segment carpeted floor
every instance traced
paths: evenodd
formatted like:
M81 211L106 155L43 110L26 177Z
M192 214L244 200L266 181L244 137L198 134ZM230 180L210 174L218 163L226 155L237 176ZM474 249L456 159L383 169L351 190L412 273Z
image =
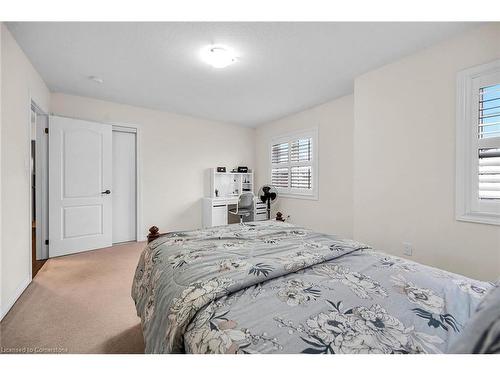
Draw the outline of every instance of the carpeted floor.
M0 324L0 343L1 351L16 349L20 351L33 350L44 352L95 353L144 353L144 345L141 328L130 293L133 276L140 253L145 245L143 242L117 245L112 247L48 260L16 303Z

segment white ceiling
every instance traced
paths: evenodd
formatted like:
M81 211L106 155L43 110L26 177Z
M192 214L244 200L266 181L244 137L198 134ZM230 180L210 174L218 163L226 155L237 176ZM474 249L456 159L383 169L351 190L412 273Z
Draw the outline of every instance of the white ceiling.
M43 23L18 22L6 24L51 91L84 96L167 111L247 126L253 126L276 119L353 92L353 79L363 73L457 34L477 25L472 23L191 23L63 23L51 22ZM199 55L200 48L213 43L224 44L236 50L240 57L238 62L224 69L214 69L200 60ZM87 76L99 76L105 81L102 85L90 80Z

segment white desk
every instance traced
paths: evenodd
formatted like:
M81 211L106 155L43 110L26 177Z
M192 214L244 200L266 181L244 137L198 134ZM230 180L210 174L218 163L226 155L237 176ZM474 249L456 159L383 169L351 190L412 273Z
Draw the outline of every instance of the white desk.
M202 198L202 225L204 228L223 225L227 225L229 222L229 215L234 216L228 213L229 206L236 205L238 201L238 196L233 197L215 198ZM267 220L266 204L255 199L254 202L254 214L244 219L244 221L256 221ZM235 221L239 221L238 217L234 215L237 220Z

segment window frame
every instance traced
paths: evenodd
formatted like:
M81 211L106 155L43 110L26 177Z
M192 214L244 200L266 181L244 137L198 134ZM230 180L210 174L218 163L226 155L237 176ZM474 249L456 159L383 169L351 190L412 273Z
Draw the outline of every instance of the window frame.
M286 168L290 171L288 175L289 187L287 188L277 188L280 197L300 199L317 200L319 199L319 188L318 184L319 178L319 172L318 151L319 147L318 142L318 127L282 134L271 138L268 145L268 158L269 162L268 175L268 181L272 182L272 172L273 168ZM311 161L291 162L290 158L291 148L291 143L296 140L305 138L312 138L312 146ZM311 178L312 189L299 189L290 187L291 177L291 167L311 166L312 180ZM289 144L288 148L289 158L287 163L272 164L272 146L279 143L287 143Z
M482 85L479 83L492 75L500 74L500 59L489 63L463 70L457 74L456 145L456 220L485 224L500 225L500 200L492 201L483 201L478 198L478 169L479 161L478 150L485 142L480 142L478 133L479 89ZM490 143L495 146L495 140Z

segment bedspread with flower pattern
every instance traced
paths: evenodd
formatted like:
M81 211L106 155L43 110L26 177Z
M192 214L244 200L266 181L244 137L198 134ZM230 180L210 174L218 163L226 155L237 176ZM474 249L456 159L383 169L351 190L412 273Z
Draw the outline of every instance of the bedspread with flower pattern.
M243 225L237 224L195 231L171 233L152 242L143 251L135 274L132 293L142 324L147 353L445 353L449 345L460 331L491 284L478 281L371 250L367 245L278 222L257 222Z

